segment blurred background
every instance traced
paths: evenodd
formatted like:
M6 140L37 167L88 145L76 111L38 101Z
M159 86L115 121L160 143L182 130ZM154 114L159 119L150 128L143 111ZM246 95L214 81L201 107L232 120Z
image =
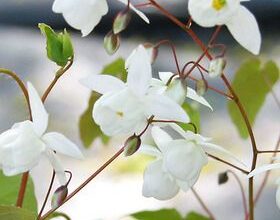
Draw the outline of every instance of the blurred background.
M70 191L76 187L116 151L124 140L120 137L112 139L108 146L104 146L100 140L96 140L88 150L84 148L80 139L78 126L79 118L87 106L90 91L79 84L78 80L90 74L99 73L104 65L119 57L126 58L138 44L149 41L154 43L164 39L171 39L176 45L180 64L182 65L188 61L197 59L201 52L186 34L153 9L143 9L152 22L149 26L134 14L130 26L122 35L122 42L119 51L113 56L108 56L103 48L103 37L110 29L113 17L124 6L113 0L109 0L110 11L90 36L82 38L80 32L72 29L67 25L60 14L54 14L51 9L53 1L49 0L0 0L0 67L10 69L18 73L23 80L32 82L38 90L42 94L54 76L57 66L46 59L45 40L37 27L38 23L43 22L48 24L57 30L67 27L72 35L75 51L75 63L69 72L63 76L51 93L46 103L47 109L51 116L50 130L55 130L63 133L80 145L87 158L83 161L78 161L62 157L66 169L71 170L74 176L70 186ZM141 193L143 170L149 161L140 156L134 156L130 158L120 158L93 181L80 193L61 208L61 211L68 213L74 220L94 220L101 219L112 220L123 219L131 213L143 210L154 210L162 208L174 207L183 214L193 210L204 213L199 204L191 192L181 193L173 199L168 201L160 201L150 198L144 198ZM205 168L195 188L218 220L231 220L244 219L240 192L235 180L231 177L227 184L218 187L217 180L218 173L229 168L214 161L210 161L209 165ZM202 135L212 137L214 142L233 152L249 166L251 153L249 140L241 140L226 111L226 99L210 91L205 95L214 108L213 113L201 106ZM263 40L260 58L263 62L272 59L280 66L280 0L253 0L244 3L255 15L260 26ZM25 120L28 116L25 102L15 83L6 77L0 76L0 132L10 128L14 122ZM280 114L273 98L270 94L255 123L254 130L258 146L262 149L273 149L280 133ZM276 188L275 181L280 172L274 171L267 187L256 206L256 220L274 220L280 218L280 212L275 205L275 196ZM224 27L218 38L218 42L225 43L228 49L226 55L227 61L226 74L231 78L233 74L238 68L240 64L253 56L238 45ZM35 183L39 207L43 201L52 171L47 161L43 161L31 172ZM175 71L175 67L171 52L168 47L162 47L158 58L153 67L155 75L160 71ZM161 4L182 21L187 20L187 0L157 0ZM206 43L214 29L203 29L194 24L192 28ZM224 90L222 83L216 79L211 80L210 84L220 89ZM270 159L266 156L261 156L259 162L264 163ZM241 174L237 173L246 187L247 179ZM280 93L279 82L274 89L278 97ZM262 176L256 178L257 189ZM131 1L136 3L142 1Z

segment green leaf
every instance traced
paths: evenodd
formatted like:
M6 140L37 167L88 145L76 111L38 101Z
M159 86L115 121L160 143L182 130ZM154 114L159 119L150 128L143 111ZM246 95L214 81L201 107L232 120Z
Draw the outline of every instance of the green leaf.
M182 107L186 112L188 114L190 118L190 122L194 124L196 127L198 133L200 130L200 115L199 111L186 102L184 102L182 106ZM192 125L183 123L180 123L180 126L185 130L189 130L194 131L194 127Z
M1 188L0 193L0 205L15 205L17 199L18 191L20 186L21 180L21 175L14 176L10 177L5 176L1 171L0 174L0 184ZM37 214L37 203L34 191L34 187L32 179L29 177L26 190L25 195L23 206L23 208L33 211Z
M93 106L96 101L100 96L100 94L93 92L90 97L88 104L88 106L84 113L81 115L79 123L80 136L83 143L85 147L89 147L96 138L101 137L102 140L104 144L108 143L109 139L110 138L103 134L99 127L94 121L92 118L92 112ZM105 66L101 73L106 74L113 75L123 80L125 80L127 74L125 68L125 61L121 58L120 58Z
M144 211L132 214L131 216L138 220L183 220L182 216L174 209L160 209L162 210L152 211Z
M232 83L233 88L237 94L249 118L249 122L253 125L255 121L256 117L262 106L268 93L270 92L270 88L267 83L267 80L272 87L277 81L279 77L279 71L277 65L273 61L269 61L262 67L260 60L256 59L252 59L244 63L236 73L234 79ZM248 135L247 129L241 114L236 105L233 101L228 101L228 110L231 118L233 122L238 130L241 137L246 139Z
M209 220L211 219L195 212L190 212L185 218L185 220Z
M41 23L38 26L40 29L42 33L46 38L46 42L47 46L46 45L47 54L48 58L53 61L58 65L63 67L64 66L65 66L70 58L73 57L74 53L72 44L70 36L65 29L63 33L55 33L51 27L45 24Z
M25 209L20 208L13 206L2 206L1 204L0 209L0 220L34 220L36 219L36 215L35 213Z

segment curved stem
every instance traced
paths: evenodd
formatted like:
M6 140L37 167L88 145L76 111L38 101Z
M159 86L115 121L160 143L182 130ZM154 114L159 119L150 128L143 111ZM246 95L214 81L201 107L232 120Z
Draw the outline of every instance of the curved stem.
M173 55L175 62L177 70L178 73L181 78L181 73L179 64L177 56L175 47L173 43L169 40L163 40L159 42L155 45L155 48L160 48L158 47L164 44L166 44L170 46L172 50Z
M55 176L56 175L54 169L53 171L49 187L43 203L43 204L37 217L37 220L38 220L40 219L42 215L48 199L52 188L54 182Z
M211 220L215 220L215 218L213 214L209 209L207 206L196 191L195 192L194 188L191 188L192 191L194 195L201 205L202 207L208 215L209 216Z
M26 102L27 103L30 117L30 119L32 119L31 110L29 102L29 98L28 91L24 83L23 82L15 72L9 70L4 68L0 68L0 73L7 75L13 78L16 82L20 88L25 98Z
M247 219L248 208L247 205L246 197L244 189L242 184L239 178L236 173L230 170L227 171L227 172L232 174L233 176L236 180L239 186L242 196L242 201L244 210L245 220Z

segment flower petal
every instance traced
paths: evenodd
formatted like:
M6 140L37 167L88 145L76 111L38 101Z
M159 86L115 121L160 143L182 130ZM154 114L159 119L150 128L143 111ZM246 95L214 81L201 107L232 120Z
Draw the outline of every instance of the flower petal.
M67 0L68 1L60 0L56 0L53 4L52 10L56 13L62 13L65 19L69 25L76 29L81 30L83 36L85 36L89 34L95 27L100 21L103 15L107 14L108 10L107 0Z
M190 119L186 112L185 112L181 106L174 101L167 97L163 95L155 94L151 94L146 97L145 100L146 114L147 112L148 116L155 115L156 119L167 120L172 120L174 121L187 123L190 122Z
M152 132L152 136L155 142L158 147L162 152L165 151L165 147L171 140L172 142L172 139L170 135L166 132L157 126L153 126L152 129L151 134Z
M157 158L161 156L161 154L159 150L158 151L157 147L151 145L143 144L142 144L139 149L138 152L141 153L156 157L157 157Z
M61 185L65 185L67 182L67 180L65 172L61 163L57 156L53 151L49 150L48 149L45 153L46 156L49 160L58 178L59 182Z
M80 150L76 145L63 135L59 133L55 132L50 132L46 134L42 137L42 138L48 147L53 150L59 153L75 158L79 159L83 159L84 158Z
M188 5L188 9L191 16L194 21L199 25L205 27L212 27L216 25L222 25L224 24L235 15L241 3L237 0L227 0L225 6L219 10L216 10L212 5L212 0L189 0Z
M187 192L197 181L200 175L200 172L197 172L192 178L187 181L183 181L177 180L177 183L181 189L185 192Z
M143 196L148 197L153 197L159 200L165 200L170 199L176 195L178 193L179 189L174 179L162 170L162 160L158 160L148 165L144 173L144 181L142 191Z
M91 75L85 78L80 80L81 83L88 88L101 94L105 94L106 93L119 91L125 88L125 84L119 79L115 77L109 75L97 74L91 74Z
M280 167L280 163L276 163L274 164L270 164L264 165L255 169L251 172L249 173L247 177L250 178L257 175L270 170L279 169Z
M135 94L140 95L140 96L145 94L146 93L151 81L152 77L152 73L150 59L146 50L143 45L139 45L131 54L127 59L125 65L126 69L128 70L127 81L128 86Z
M233 16L231 20L228 22L226 24L229 30L238 43L251 52L256 55L258 55L260 51L261 43L261 36L259 28L256 20L254 16L248 9L241 5L238 11L237 15Z
M246 168L247 168L246 164L245 164L237 158L234 154L220 146L210 143L201 143L201 145L206 152L212 155L217 157L221 157L227 160L236 162L242 166Z
M207 164L208 159L205 153L199 145L195 145L193 142L189 142L184 140L174 140L170 142L167 147L166 145L166 149L163 155L164 167L177 179L183 181L187 181L191 179L201 170L203 166Z
M207 102L205 98L197 94L196 91L189 87L187 87L187 98L189 98L198 102L204 105L209 108L213 111L213 109L209 103Z
M130 8L140 17L147 23L149 24L150 22L146 15L142 12L133 6L131 2L130 3ZM128 4L128 0L117 0L120 2L126 5Z
M37 92L33 86L29 81L27 84L28 88L29 100L31 109L33 125L34 125L34 129L39 136L40 136L46 131L48 124L48 114L42 102L40 97Z

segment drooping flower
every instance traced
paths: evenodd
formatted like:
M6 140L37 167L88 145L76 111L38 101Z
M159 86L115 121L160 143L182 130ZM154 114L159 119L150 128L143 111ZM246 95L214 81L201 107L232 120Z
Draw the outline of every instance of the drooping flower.
M29 171L38 164L42 157L47 157L55 170L61 184L64 185L66 182L66 177L64 171L55 151L58 153L80 159L84 157L77 146L63 135L56 132L51 132L45 133L48 125L48 115L40 98L37 92L30 82L28 84L28 91L33 121L28 120L14 124L11 129L4 132L0 135L0 165L5 175L10 176Z
M81 30L83 36L87 36L95 27L100 21L102 17L108 13L108 5L106 0L55 0L53 4L52 10L56 13L62 13L67 23L71 26L76 29ZM149 19L145 15L145 14L138 10L130 3L130 8L142 18L145 22L149 23ZM128 4L128 0L117 0L126 5Z
M151 133L156 146L144 144L140 147L140 152L151 155L156 157L156 160L150 163L147 167L144 173L144 180L142 192L145 197L153 197L160 200L165 200L170 199L178 193L180 189L186 191L194 185L198 179L202 168L208 163L207 153L211 153L213 155L221 155L232 159L237 160L231 153L219 146L211 143L209 143L210 139L189 131L186 132L181 128L175 124L169 124L173 129L172 133L177 137L174 138L161 128L154 126L152 129Z
M172 79L168 86L166 85L170 79L174 74L171 72L159 72L159 79L161 80L155 79L153 79L151 89L154 90L159 93L163 94L169 97L175 101L179 104L182 105L185 100L186 97L193 100L198 102L203 105L206 106L212 110L213 110L211 106L204 97L201 96L197 94L197 92L190 87L187 87L184 82L181 81L177 76Z
M218 25L226 25L228 29L237 42L255 55L259 54L261 43L261 36L257 22L253 14L245 7L239 3L247 0L189 0L188 6L189 12L192 18L195 22L201 26L206 27L212 27Z
M159 94L150 94L149 89L152 78L152 73L150 59L145 48L141 45L135 49L127 59L125 64L128 72L126 84L116 77L108 75L92 75L81 81L87 87L103 95L95 102L93 110L93 118L98 125L100 125L102 131L109 136L120 134L132 134L141 131L147 123L147 119L153 115L158 119L173 120L187 123L189 122L189 118L183 109L174 101L166 96Z

